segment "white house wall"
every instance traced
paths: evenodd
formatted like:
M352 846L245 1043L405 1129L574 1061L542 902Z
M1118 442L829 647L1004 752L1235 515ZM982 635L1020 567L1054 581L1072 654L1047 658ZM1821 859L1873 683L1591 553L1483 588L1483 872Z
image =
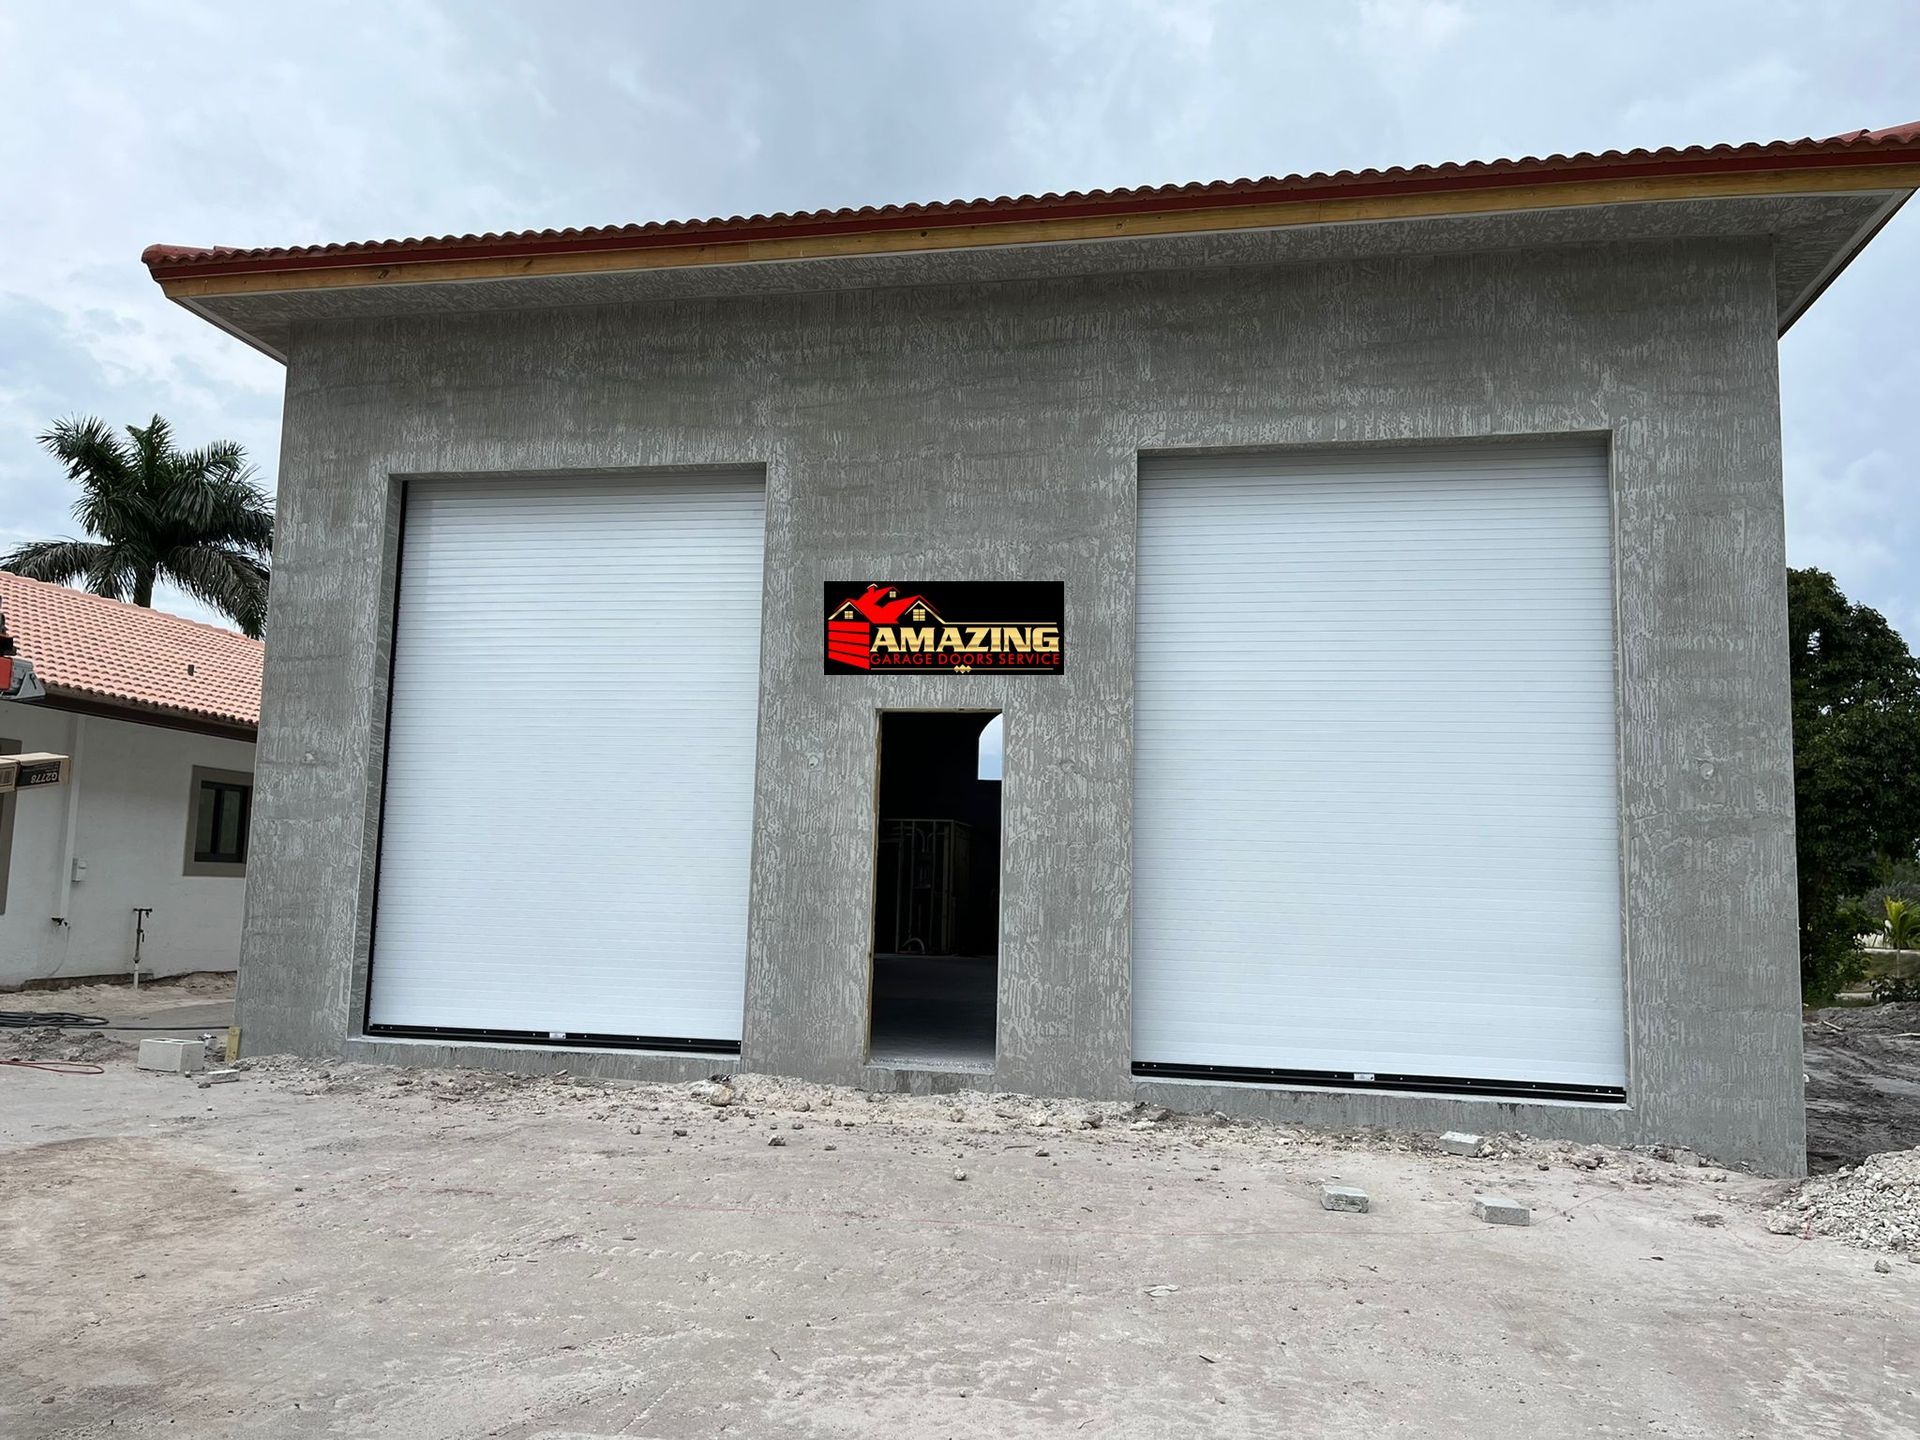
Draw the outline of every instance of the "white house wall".
M246 742L63 712L35 705L0 701L0 737L31 751L51 751L75 757L68 785L14 795L14 827L4 912L0 914L0 990L41 979L127 974L132 962L136 906L151 908L141 954L142 974L166 975L201 970L232 970L237 967L245 888L243 878L184 876L186 834L191 811L194 766L251 773L255 746ZM85 864L85 879L66 885L69 811L73 818L72 857Z

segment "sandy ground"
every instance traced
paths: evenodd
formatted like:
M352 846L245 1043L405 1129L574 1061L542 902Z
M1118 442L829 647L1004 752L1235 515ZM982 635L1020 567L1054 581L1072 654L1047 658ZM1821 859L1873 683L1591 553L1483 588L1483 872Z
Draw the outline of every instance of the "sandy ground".
M1489 1158L1445 1157L1418 1138L1319 1133L1007 1097L887 1098L744 1076L731 1105L712 1107L683 1087L615 1086L267 1060L218 1086L132 1070L115 1040L94 1034L68 1046L101 1059L101 1075L0 1069L0 1434L16 1440L109 1436L356 1437L879 1437L1426 1435L1910 1436L1920 1431L1920 1264L1765 1228L1782 1183L1626 1152L1509 1139ZM1531 1229L1490 1228L1469 1214L1470 1195L1499 1189L1535 1207ZM1317 1201L1325 1182L1360 1185L1375 1197L1370 1215L1327 1214Z
M237 978L232 972L197 972L145 981L137 989L123 979L81 983L46 984L32 988L0 992L0 1009L47 1011L54 1010L103 1015L116 1020L131 1020L182 1004L233 1000Z

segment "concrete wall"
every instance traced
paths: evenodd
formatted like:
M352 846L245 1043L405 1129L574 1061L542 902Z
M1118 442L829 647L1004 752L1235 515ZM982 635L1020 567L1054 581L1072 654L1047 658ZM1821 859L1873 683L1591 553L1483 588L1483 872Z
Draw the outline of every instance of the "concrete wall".
M1672 1141L1783 1172L1803 1165L1773 274L1768 240L1672 242L525 312L296 322L292 336L254 862L240 1017L245 1048L448 1060L450 1047L356 1040L368 942L398 474L726 464L764 465L769 485L761 730L743 1066L838 1082L907 1083L864 1066L877 707L984 705L1006 713L999 1089L1094 1096L1148 1095L1176 1105L1335 1121L1523 1128L1580 1138ZM1618 527L1621 755L1629 966L1631 1106L1618 1108L1132 1082L1129 1072L1130 751L1136 476L1142 450L1380 442L1573 431L1611 434ZM1065 676L822 676L819 582L857 576L1066 580L1070 663ZM635 1074L690 1074L687 1061L511 1052L514 1066Z
M69 754L74 761L67 785L13 795L14 826L4 912L0 912L0 990L40 979L130 974L134 939L134 906L151 907L140 958L143 975L237 968L246 888L244 878L185 876L185 844L194 803L191 775L194 766L240 772L253 770L252 743L52 710L42 705L0 701L0 739L19 741L23 749ZM68 885L68 828L72 820L72 856L86 864L86 878Z

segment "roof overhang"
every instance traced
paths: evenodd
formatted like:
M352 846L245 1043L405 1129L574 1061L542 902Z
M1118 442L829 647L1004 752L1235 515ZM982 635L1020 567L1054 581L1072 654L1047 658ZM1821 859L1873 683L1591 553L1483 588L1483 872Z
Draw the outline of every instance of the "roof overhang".
M1152 269L1710 236L1769 236L1776 245L1777 310L1783 332L1920 185L1919 125L1818 141L1573 157L1116 192L568 231L249 251L151 247L143 258L168 296L267 354L284 359L292 325L307 320L611 303L635 300L1020 279Z
M259 726L227 717L163 706L121 697L108 697L95 692L47 683L43 698L32 702L37 709L73 714L251 743L257 742Z

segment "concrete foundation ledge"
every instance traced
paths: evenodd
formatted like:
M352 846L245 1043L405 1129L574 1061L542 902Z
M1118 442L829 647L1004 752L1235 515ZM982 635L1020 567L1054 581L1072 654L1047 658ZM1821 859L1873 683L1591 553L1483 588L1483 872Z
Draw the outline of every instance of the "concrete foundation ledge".
M1718 1164L1778 1175L1805 1174L1805 1156L1793 1127L1785 1126L1779 1148L1756 1144L1750 1137L1726 1136L1705 1125L1665 1122L1655 1130L1633 1106L1432 1095L1393 1091L1345 1091L1286 1086L1222 1085L1202 1081L1140 1080L1118 1094L1084 1096L1088 1101L1128 1099L1186 1114L1220 1113L1234 1118L1335 1128L1376 1128L1405 1132L1463 1131L1483 1135L1512 1131L1538 1138L1617 1146L1658 1143L1685 1147ZM543 1075L565 1072L578 1078L688 1084L717 1073L773 1073L737 1055L637 1051L558 1046L519 1046L409 1038L354 1036L344 1042L341 1058L365 1063L427 1068L470 1068ZM803 1078L881 1093L926 1095L997 1091L1003 1087L992 1073L865 1065L848 1076L816 1075Z
M1461 1132L1483 1135L1512 1131L1538 1138L1617 1146L1658 1143L1687 1147L1719 1164L1779 1175L1804 1175L1806 1161L1797 1126L1783 1123L1778 1146L1756 1144L1750 1134L1725 1134L1712 1126L1710 1114L1694 1125L1670 1119L1654 1127L1635 1106L1564 1101L1536 1101L1429 1094L1401 1091L1348 1091L1272 1085L1213 1084L1205 1081L1135 1080L1132 1091L1134 1099L1180 1112L1217 1112L1236 1118L1340 1128L1378 1127L1394 1131Z
M429 1068L468 1068L536 1075L564 1073L583 1078L677 1083L698 1081L717 1073L732 1073L742 1068L738 1055L614 1050L586 1047L493 1045L393 1037L349 1037L345 1043L343 1059L362 1063Z
M1512 1130L1535 1136L1614 1145L1635 1144L1637 1115L1632 1106L1564 1101L1532 1101L1380 1090L1345 1090L1257 1084L1216 1084L1201 1080L1135 1080L1134 1098L1178 1111L1216 1111L1233 1117L1338 1127L1377 1126L1394 1130L1486 1134Z
M1482 1136L1511 1131L1537 1138L1619 1146L1659 1143L1688 1148L1722 1166L1791 1177L1806 1174L1805 1144L1797 1115L1781 1115L1775 1136L1767 1133L1773 1126L1717 1124L1713 1109L1703 1106L1699 1117L1670 1117L1654 1122L1636 1106L1559 1100L1532 1101L1377 1090L1360 1091L1180 1080L1135 1080L1132 1098L1179 1112L1217 1112L1236 1118L1337 1128L1377 1127L1391 1131L1465 1132Z

